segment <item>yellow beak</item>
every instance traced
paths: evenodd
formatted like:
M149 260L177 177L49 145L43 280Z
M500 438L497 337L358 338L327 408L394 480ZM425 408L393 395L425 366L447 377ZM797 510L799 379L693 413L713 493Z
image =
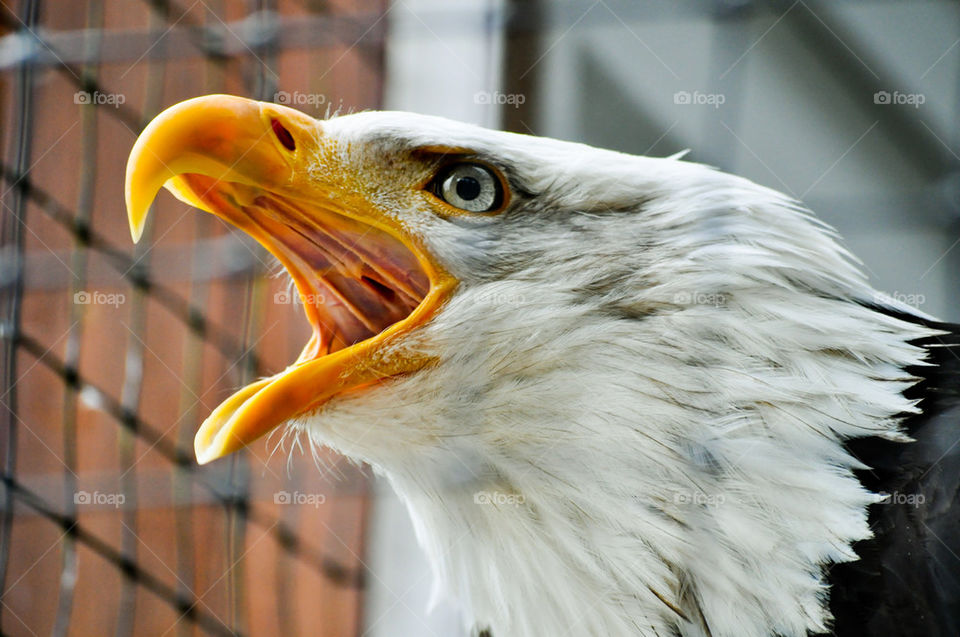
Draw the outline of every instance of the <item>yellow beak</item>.
M291 108L224 95L214 95L187 100L168 109L147 126L135 144L127 164L125 196L133 241L140 239L156 192L165 187L186 203L221 217L250 234L279 259L292 275L315 333L296 362L280 373L248 385L228 398L204 421L195 439L196 456L201 464L233 452L289 420L313 412L340 393L421 368L430 361L416 356L383 356L386 347L407 332L429 319L457 283L428 255L421 242L359 194L363 189L349 187L358 177L336 163L335 143L323 135L323 124ZM344 256L330 257L325 241L360 236L377 249L347 245L353 254L348 268ZM330 174L317 176L317 159L322 156Z

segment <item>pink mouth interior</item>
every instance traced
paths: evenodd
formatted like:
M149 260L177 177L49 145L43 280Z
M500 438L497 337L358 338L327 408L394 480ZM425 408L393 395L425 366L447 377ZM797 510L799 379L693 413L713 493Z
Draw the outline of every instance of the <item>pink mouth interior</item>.
M313 327L313 335L298 360L308 360L349 346L372 337L405 318L417 307L429 291L430 281L413 252L389 233L341 214L324 205L314 205L288 199L241 184L225 183L199 174L185 174L180 177L201 200L223 218L250 234L280 260L294 279L308 319Z

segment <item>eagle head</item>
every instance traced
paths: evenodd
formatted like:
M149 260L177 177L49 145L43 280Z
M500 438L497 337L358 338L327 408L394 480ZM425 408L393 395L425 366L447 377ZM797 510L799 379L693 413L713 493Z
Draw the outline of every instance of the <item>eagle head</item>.
M829 627L825 567L856 558L851 545L870 536L866 507L877 500L852 474L863 465L847 451L843 441L866 436L905 441L898 418L917 409L901 392L914 382L903 369L922 362L923 351L909 342L930 332L876 309L897 305L871 288L831 231L791 199L743 179L676 158L639 157L557 140L494 131L435 117L395 112L364 112L318 121L283 106L216 94L179 103L158 116L138 138L127 167L126 194L132 234L138 239L159 188L248 232L278 259L290 274L313 333L298 359L283 371L238 390L206 419L196 437L197 459L209 463L281 425L370 465L389 480L407 504L441 587L459 600L471 625L492 628L494 635L804 635Z

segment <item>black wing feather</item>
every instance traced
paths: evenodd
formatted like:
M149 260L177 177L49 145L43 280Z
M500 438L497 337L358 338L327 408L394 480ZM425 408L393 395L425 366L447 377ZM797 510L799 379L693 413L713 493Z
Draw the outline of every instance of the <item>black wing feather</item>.
M859 561L835 565L828 574L831 587L830 604L834 619L834 634L841 636L960 637L960 438L960 325L930 321L891 309L877 307L877 311L946 332L940 336L923 339L915 343L927 349L930 366L914 366L907 371L922 380L905 392L908 397L919 400L922 413L908 417L904 424L914 443L897 443L874 438L849 440L847 449L871 469L857 473L861 481L870 490L891 495L886 503L872 506L868 517L875 537L854 545Z

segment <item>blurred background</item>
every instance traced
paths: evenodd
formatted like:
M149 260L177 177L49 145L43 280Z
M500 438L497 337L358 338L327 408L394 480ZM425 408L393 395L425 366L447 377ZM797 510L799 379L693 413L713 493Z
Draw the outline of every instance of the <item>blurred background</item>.
M162 193L141 244L130 243L123 203L124 162L140 129L163 108L189 97L221 91L286 104L318 117L378 108L420 111L519 132L563 138L640 154L665 156L689 149L688 159L717 166L799 198L839 231L878 288L933 315L960 321L960 3L953 1L541 0L112 0L0 0L0 345L3 355L0 371L0 631L4 635L190 635L461 636L456 605L440 598L430 607L432 578L401 505L370 472L328 452L313 456L273 438L202 469L193 461L192 438L202 419L233 390L294 360L309 333L272 260L253 241Z

